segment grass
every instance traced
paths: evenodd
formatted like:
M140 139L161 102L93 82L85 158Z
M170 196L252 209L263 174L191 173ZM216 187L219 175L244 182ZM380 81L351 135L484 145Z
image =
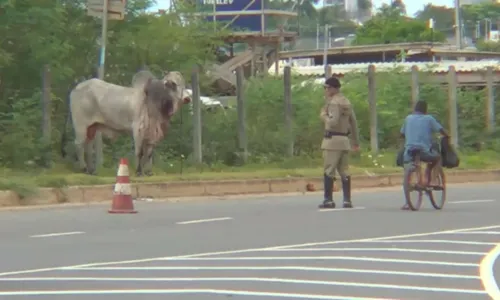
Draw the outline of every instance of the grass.
M322 173L322 164L321 157L315 158L299 158L278 163L252 164L240 167L229 167L221 165L197 167L190 166L184 167L181 174L180 163L172 163L158 162L155 166L154 171L155 175L150 177L135 177L133 164L130 165L131 181L135 183L147 182L151 183L156 182L202 180L247 179L261 179L295 177L320 177ZM98 172L99 176L91 176L75 172L63 164L58 164L48 170L36 169L17 171L9 169L0 169L0 190L13 190L24 197L34 193L38 187L54 187L59 188L74 185L91 185L114 184L116 180L116 172L117 166L113 168L101 168ZM402 168L395 166L396 151L384 151L375 158L367 153L352 154L350 171L353 175L372 174L384 174L401 172ZM460 153L460 167L456 169L500 169L500 158L493 150L474 153Z

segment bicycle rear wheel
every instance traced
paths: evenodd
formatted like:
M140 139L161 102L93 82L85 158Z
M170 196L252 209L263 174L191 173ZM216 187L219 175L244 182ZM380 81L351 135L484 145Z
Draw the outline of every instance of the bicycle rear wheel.
M421 176L421 171L420 167L410 164L405 167L404 176L403 187L407 205L408 205L411 210L415 211L420 209L422 202L422 190L419 185ZM416 195L411 195L412 192L416 192Z
M439 168L439 170L435 170L432 172L436 172L434 176L436 183L432 185L431 189L428 193L429 199L433 207L437 210L441 210L443 207L445 203L446 199L446 191L445 176L443 168ZM437 195L441 194L440 197Z

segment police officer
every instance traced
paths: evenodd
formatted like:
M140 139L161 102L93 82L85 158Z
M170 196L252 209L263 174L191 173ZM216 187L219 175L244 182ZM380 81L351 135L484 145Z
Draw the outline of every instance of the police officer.
M348 172L348 157L352 142L352 150L359 151L358 129L356 117L352 105L348 99L340 93L341 84L337 78L331 77L326 80L324 85L326 100L324 107L322 108L320 116L325 125L324 137L321 146L323 151L324 169L324 202L318 207L323 208L334 208L335 204L333 200L333 184L335 180L335 171L337 171L341 177L343 193L343 208L352 208L351 195L351 178ZM348 138L350 133L351 139Z

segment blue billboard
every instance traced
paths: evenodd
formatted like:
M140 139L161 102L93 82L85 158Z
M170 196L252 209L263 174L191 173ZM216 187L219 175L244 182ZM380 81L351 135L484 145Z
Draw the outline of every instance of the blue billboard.
M221 22L226 24L229 23L228 27L235 31L261 31L261 13L263 2L263 0L200 0L200 3L204 12L213 12L214 1L215 1L215 9L217 13L224 12L232 12L231 15L224 16L216 15L216 22ZM251 11L255 12L255 15L238 15L238 12ZM206 21L214 21L213 16L206 17Z

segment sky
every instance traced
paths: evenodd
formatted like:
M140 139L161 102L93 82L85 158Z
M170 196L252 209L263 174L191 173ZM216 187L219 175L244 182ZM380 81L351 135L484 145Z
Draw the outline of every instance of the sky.
M407 0L403 0L406 6L407 11L407 15L414 16L416 12L422 9L426 4L431 3L436 6L443 6L454 7L454 1L452 0ZM169 6L170 0L156 0L157 4L152 10L163 9L167 9ZM373 0L374 9L380 7L383 3L388 4L390 3L390 0Z
M433 1L427 0L403 0L404 3L406 7L407 13L408 16L412 17L416 16L415 15L418 11L423 9L425 5L433 3L432 4L432 5L437 6L443 6L454 7L454 1L452 0L431 0ZM380 7L383 4L390 4L390 0L372 0L373 6L376 8Z

